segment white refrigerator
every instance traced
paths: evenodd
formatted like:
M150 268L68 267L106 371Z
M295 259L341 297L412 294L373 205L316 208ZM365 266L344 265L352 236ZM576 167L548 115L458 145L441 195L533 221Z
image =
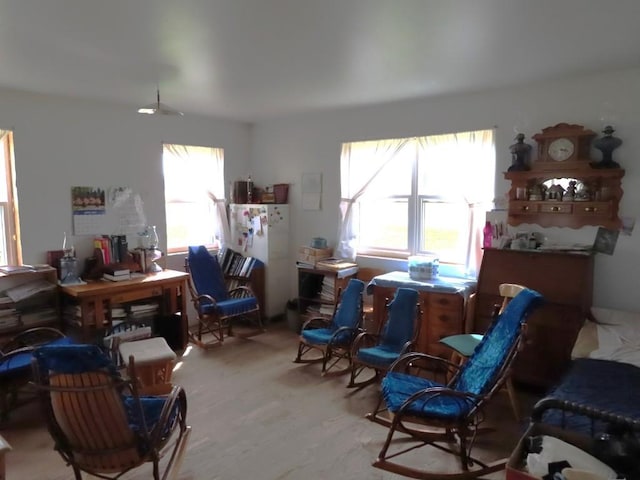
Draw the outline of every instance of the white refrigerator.
M289 204L230 204L229 215L230 219L231 241L228 247L247 256L258 258L265 264L265 311L263 315L267 318L285 314L288 297L290 280L289 241L290 232L289 221Z

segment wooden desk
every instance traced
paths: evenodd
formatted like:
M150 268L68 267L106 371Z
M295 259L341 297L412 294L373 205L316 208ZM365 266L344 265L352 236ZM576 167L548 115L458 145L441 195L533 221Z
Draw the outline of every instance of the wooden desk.
M93 281L83 285L60 286L65 302L70 300L79 306L81 319L81 336L83 341L94 341L95 329L109 328L111 324L111 305L122 304L148 299L160 299L160 315L164 317L177 313L181 313L181 333L182 349L186 347L188 341L187 288L186 282L189 277L188 273L170 270L164 271L125 281L113 282L102 280Z

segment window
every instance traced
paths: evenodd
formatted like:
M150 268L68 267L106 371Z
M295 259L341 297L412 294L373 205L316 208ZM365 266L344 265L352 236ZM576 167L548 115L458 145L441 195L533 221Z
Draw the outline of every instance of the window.
M405 258L409 255L435 253L442 264L450 264L461 268L467 273L473 272L475 259L479 256L477 239L484 224L484 212L494 196L495 152L492 129L480 131L411 138L347 143L343 144L341 160L342 218L339 248L339 255L354 258L355 254Z
M0 265L14 264L13 265L22 263L19 235L18 207L17 194L15 186L14 154L13 147L13 135L11 131L0 130L0 138L2 161L2 165L0 169Z
M211 247L218 246L225 238L227 220L224 196L224 149L207 147L170 144L163 144L163 167L165 186L165 202L167 229L167 248L169 253L186 252L189 245L205 245Z

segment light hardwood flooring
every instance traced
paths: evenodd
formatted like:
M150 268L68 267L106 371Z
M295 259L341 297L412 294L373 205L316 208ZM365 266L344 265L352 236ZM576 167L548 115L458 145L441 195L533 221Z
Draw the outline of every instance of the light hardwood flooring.
M183 385L188 395L188 422L193 428L183 465L178 476L180 480L211 479L227 480L360 479L382 480L405 478L371 467L385 438L386 429L363 418L375 405L379 390L376 384L357 391L346 389L347 376L321 377L319 364L296 364L292 362L296 354L297 336L282 323L269 325L267 332L249 339L231 338L221 347L204 352L195 347L187 349L173 378L174 382ZM15 411L1 432L13 449L7 456L7 479L46 479L57 480L73 478L72 472L53 449L53 443L45 428L37 404L32 404ZM475 451L489 460L509 455L525 425L514 422L506 393L497 396L486 416L498 431L479 440ZM422 449L421 461L445 468L457 465L445 454ZM139 480L151 478L149 466L143 466L122 478ZM526 413L535 399L520 393ZM504 479L503 471L488 478Z

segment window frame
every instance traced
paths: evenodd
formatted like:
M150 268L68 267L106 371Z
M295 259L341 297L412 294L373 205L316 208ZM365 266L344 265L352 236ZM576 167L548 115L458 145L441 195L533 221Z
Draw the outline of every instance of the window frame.
M3 165L5 176L7 197L6 201L0 201L0 207L2 211L0 215L4 234L2 239L5 247L6 264L13 265L18 265L22 264L22 253L20 236L18 200L16 184L13 131L9 130L0 130L0 140L2 141L3 155ZM3 258L0 258L0 263L2 263Z

